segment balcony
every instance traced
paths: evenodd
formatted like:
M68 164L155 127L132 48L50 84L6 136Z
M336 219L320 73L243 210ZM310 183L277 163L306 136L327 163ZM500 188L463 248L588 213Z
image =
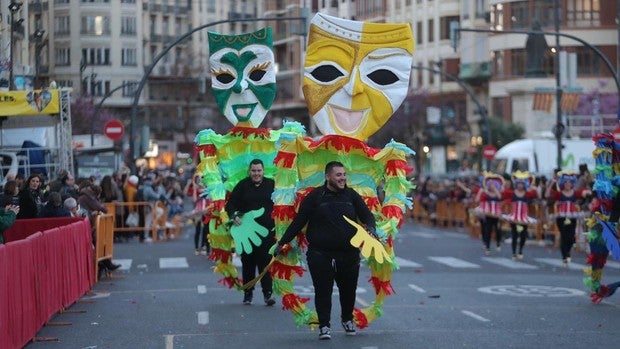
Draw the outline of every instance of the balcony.
M474 63L462 63L460 67L460 71L458 75L459 79L467 81L474 84L477 82L479 83L490 79L492 75L491 66L491 62L478 62Z

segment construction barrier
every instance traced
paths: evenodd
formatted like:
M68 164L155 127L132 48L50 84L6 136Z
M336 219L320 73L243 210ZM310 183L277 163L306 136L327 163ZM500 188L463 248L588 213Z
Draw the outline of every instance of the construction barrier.
M99 266L98 262L108 259L113 260L114 242L114 215L110 214L100 214L95 217L95 263L96 272L95 275L97 280L99 273Z
M154 205L147 202L112 202L103 204L107 209L109 214L114 215L113 234L122 233L142 233L146 234L150 232L151 237L153 241L158 241L160 231L165 239L168 239L180 236L182 224L182 215L177 215L170 221L167 220L168 212L167 206L161 201L157 201ZM140 218L137 225L131 226L127 224L127 218L133 212L137 212Z
M481 234L480 220L473 212L476 204L472 202L448 201L436 201L434 212L430 212L423 207L419 199L415 197L413 209L408 212L410 218L414 221L422 224L448 228L451 227L462 228L468 228L471 238L480 238ZM537 203L529 204L529 211L531 216L537 219L537 221L529 225L528 229L534 236L537 241L541 241L549 236L553 236L554 244L556 248L559 243L559 232L555 220L549 218L549 214L547 209L543 204ZM582 236L585 229L585 219L582 217L578 219L576 235L577 241L576 249L579 250L585 249L587 244ZM510 232L510 223L505 220L500 220L500 230ZM510 205L506 204L503 210L506 214L510 212Z
M0 349L8 349L21 348L34 338L39 329L56 313L70 306L91 289L95 282L94 259L90 221L86 219L50 218L46 219L31 219L17 220L13 228L21 229L22 239L14 239L17 235L14 229L9 235L10 241L0 247ZM32 231L42 226L48 227L44 230Z

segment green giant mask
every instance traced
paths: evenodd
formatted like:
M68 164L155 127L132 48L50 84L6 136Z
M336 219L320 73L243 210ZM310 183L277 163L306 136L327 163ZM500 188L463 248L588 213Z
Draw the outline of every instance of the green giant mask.
M254 127L259 127L275 99L275 70L271 28L267 27L252 33L237 35L224 35L212 32L208 32L209 46L209 61L212 78L212 87L217 105L229 121L235 126Z

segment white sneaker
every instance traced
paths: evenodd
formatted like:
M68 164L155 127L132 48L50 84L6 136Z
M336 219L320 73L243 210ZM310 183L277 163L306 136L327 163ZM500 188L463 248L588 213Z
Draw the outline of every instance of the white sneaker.
M342 321L342 325L345 331L345 334L348 336L355 336L356 334L356 329L354 324L350 319L349 321L343 322Z
M320 328L319 335L319 339L322 340L327 340L331 339L331 330L328 326L324 326Z

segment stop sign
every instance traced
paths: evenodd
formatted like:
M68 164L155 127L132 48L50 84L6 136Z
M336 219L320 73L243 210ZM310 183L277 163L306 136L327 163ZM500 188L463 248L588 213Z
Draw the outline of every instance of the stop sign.
M486 160L490 160L493 159L497 151L497 148L493 145L487 145L483 147L482 151L482 155Z
M123 123L119 120L109 120L104 126L104 135L113 140L117 140L121 138L123 136L124 132L124 127Z

